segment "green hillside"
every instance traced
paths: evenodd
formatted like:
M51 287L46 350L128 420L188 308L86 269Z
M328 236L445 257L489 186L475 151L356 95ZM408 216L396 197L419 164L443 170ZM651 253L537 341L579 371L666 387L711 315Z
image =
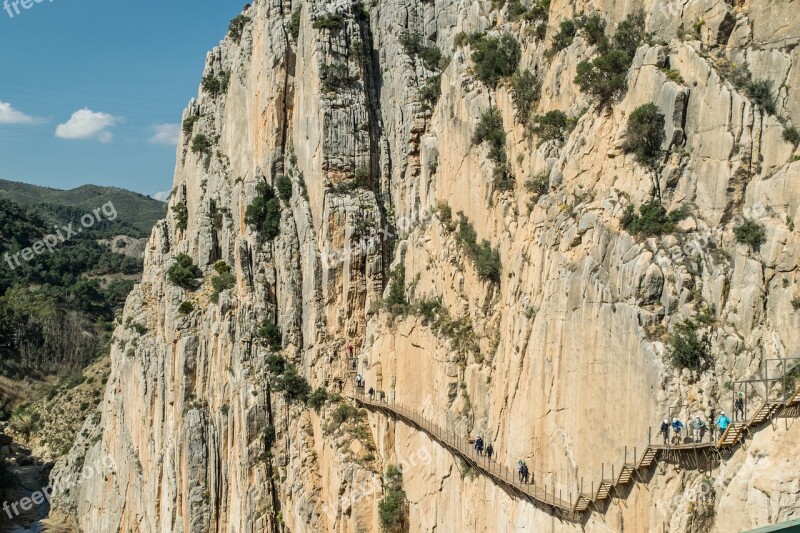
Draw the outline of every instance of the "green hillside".
M5 180L0 180L0 199L7 199L19 204L40 206L45 210L60 211L55 218L63 218L63 211L53 208L57 206L72 208L74 213L85 213L90 212L108 202L112 202L118 214L117 222L123 227L128 226L136 228L137 234L131 237L143 237L149 234L156 221L165 217L166 207L164 203L137 193L118 188L87 185L70 190L61 190Z
M85 367L107 352L114 320L142 271L142 260L124 255L98 243L98 239L124 234L133 237L147 237L157 220L164 216L164 204L135 193L113 188L86 186L70 191L61 191L0 180L0 421L46 392L54 381L73 384L78 382ZM102 210L91 226L83 226L80 221L83 215L92 213L98 209ZM73 235L66 234L67 226L76 229ZM55 231L60 231L62 239L56 239ZM115 210L117 217L108 216Z

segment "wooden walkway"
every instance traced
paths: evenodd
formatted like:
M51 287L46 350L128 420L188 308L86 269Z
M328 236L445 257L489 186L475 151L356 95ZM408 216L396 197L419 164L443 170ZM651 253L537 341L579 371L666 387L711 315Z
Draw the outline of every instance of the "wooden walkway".
M530 484L520 484L517 474L504 465L476 454L472 442L450 430L438 426L418 413L400 404L368 398L362 389L357 389L353 399L361 406L397 419L414 428L420 430L511 495L521 498L565 518L579 520L587 513L609 498L615 489L633 482L635 473L648 469L658 461L660 454L680 454L706 450L717 450L737 445L762 424L785 410L796 417L800 403L800 386L784 401L766 401L747 422L734 423L717 439L698 444L663 445L651 443L649 438L641 453L635 447L631 458L626 447L625 457L620 467L611 466L608 472L604 467L599 482L592 481L588 488L581 482L573 490L565 491L542 483L531 470Z
M398 419L410 426L422 431L445 448L462 459L473 468L492 480L496 484L511 494L521 497L535 504L539 504L555 511L573 513L575 494L557 494L554 489L539 485L534 478L527 484L520 483L517 474L496 460L488 460L485 455L481 456L477 455L471 442L453 432L439 427L419 414L398 404L372 400L362 394L352 397L357 403L374 411L378 411Z

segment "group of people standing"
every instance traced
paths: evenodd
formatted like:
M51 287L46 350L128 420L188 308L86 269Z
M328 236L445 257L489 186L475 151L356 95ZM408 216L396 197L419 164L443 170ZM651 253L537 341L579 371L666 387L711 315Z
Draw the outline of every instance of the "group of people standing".
M676 445L682 444L682 433L684 429L691 430L691 437L692 443L701 443L708 429L706 422L698 414L695 419L688 423L688 428L677 418L673 418L671 422L668 419L664 419L660 427L660 433L662 434L664 445L670 444L670 432L673 434L671 444ZM730 418L722 411L714 423L719 430L721 435L729 426L732 422Z
M670 432L673 435L671 441L673 445L682 443L682 431L686 427L687 431L691 430L692 443L701 443L708 429L708 426L699 414L693 421L687 423L687 427L678 418L673 418L671 422L667 419L664 419L660 427L660 433L662 434L664 445L670 444ZM745 405L744 394L739 391L734 401L734 416L736 421L745 421ZM722 411L713 424L718 428L720 435L726 431L733 421Z

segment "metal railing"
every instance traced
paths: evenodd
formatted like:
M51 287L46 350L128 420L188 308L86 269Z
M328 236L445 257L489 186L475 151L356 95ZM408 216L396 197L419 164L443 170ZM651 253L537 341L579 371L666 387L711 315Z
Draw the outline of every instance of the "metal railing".
M587 482L578 473L577 468L561 476L561 483L555 472L538 472L529 468L529 483L522 483L518 474L499 462L496 456L490 459L484 451L480 455L475 448L473 440L462 435L458 428L448 429L438 426L434 421L390 398L380 397L378 390L370 398L363 386L355 389L354 399L367 406L390 411L410 425L417 427L469 464L501 485L539 503L572 513L578 513L588 510L590 504L598 500L611 497L613 489L618 485L633 482L638 470L649 466L657 460L659 453L672 451L681 452L718 447L718 442L724 432L715 425L717 420L703 420L704 428L692 428L693 419L687 420L677 440L671 426L666 445L659 427L648 428L646 441L639 446L625 447L622 465L601 463L599 481L592 480ZM771 400L785 404L800 393L800 357L765 360L764 378L734 383L763 383L769 399L770 383L781 383L781 400ZM781 377L768 378L767 366L770 361L780 361L782 370ZM744 421L737 422L742 427L746 427L751 418L761 407L748 413L747 399L744 406ZM795 361L799 362L789 367L788 361ZM769 400L759 406L769 405Z
M500 463L496 455L490 459L484 450L480 455L475 448L473 440L460 434L457 430L442 428L433 421L401 404L370 397L357 390L355 398L358 402L380 409L389 410L412 425L417 427L463 459L467 464L510 489L542 504L554 507L564 511L574 512L577 501L579 488L577 483L558 483L553 480L553 473L537 472L529 467L528 483L523 483L518 473Z
M648 428L648 446L656 447L660 449L664 449L694 447L703 447L715 444L721 432L719 430L715 424L716 421L710 421L702 419L703 427L698 429L691 426L695 419L681 421L685 424L679 433L675 433L671 426L671 418L668 432L666 440L660 426L661 425Z

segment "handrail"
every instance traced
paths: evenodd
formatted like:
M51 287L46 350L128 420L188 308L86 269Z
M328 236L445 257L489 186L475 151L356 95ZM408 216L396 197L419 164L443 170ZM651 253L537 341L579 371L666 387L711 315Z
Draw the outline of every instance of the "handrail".
M504 487L542 504L570 513L574 512L577 501L570 490L565 494L563 487L555 487L548 483L542 487L536 481L535 472L528 484L523 484L509 467L503 465L496 459L489 460L485 454L478 456L473 447L464 437L457 435L454 431L445 429L435 425L422 415L414 412L402 405L397 403L372 399L362 394L355 394L354 399L362 405L380 410L390 411L424 432L466 461L469 465Z
M658 454L662 452L695 452L699 449L719 449L737 444L744 437L744 431L761 424L755 416L744 422L731 424L728 430L718 435L712 423L699 442L673 444L661 445L653 441L652 428L648 430L647 443L640 448L635 446L632 451L633 463L628 463L630 448L626 447L622 466L619 470L611 463L611 477L607 479L605 465L601 465L600 482L596 484L593 479L588 486L591 492L586 493L583 477L574 480L577 486L570 486L565 495L562 487L546 481L548 476L540 474L537 481L536 473L531 470L530 484L522 484L511 469L495 460L488 460L485 455L479 456L467 440L452 430L439 427L423 415L412 410L397 402L391 402L386 399L376 400L365 395L362 388L355 391L353 399L361 405L381 411L389 411L410 425L417 427L499 485L518 494L522 494L530 500L572 515L579 515L584 512L590 512L592 504L610 497L613 489L618 485L630 483L638 470L649 467L658 460ZM800 401L800 387L791 395L787 395L793 402ZM729 431L737 431L733 443L725 443ZM756 413L767 407L774 407L776 402L765 401ZM774 416L781 408L769 408L767 418ZM791 403L787 400L780 404L785 409Z

